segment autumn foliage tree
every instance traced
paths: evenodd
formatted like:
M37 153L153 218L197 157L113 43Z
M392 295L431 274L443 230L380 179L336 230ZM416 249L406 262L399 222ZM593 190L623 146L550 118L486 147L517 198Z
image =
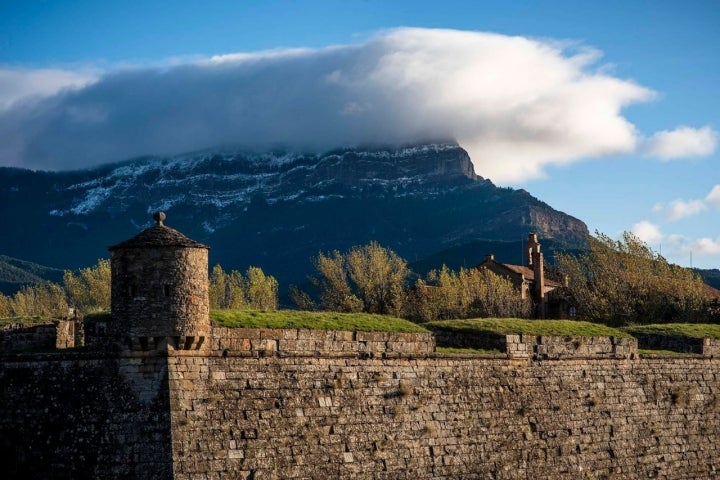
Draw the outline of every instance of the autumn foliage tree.
M570 290L577 303L578 316L589 320L615 325L638 323L705 321L707 317L707 307L704 296L705 286L701 279L690 270L669 263L633 234L625 232L621 240L615 240L597 231L595 236L588 239L589 247L586 252L578 255L562 254L556 256L557 268L568 276Z
M42 284L26 286L12 296L5 296L0 294L0 317L32 317L36 316L47 317L65 317L68 313L68 304L66 300L66 295L63 289L55 283L48 282Z
M109 310L111 301L111 276L110 261L102 258L95 266L82 269L76 272L68 271L64 272L62 285L49 282L25 287L12 296L0 295L0 318L37 316L50 317L66 317L71 307L81 313ZM216 265L210 274L209 291L211 308L273 310L278 309L278 282L274 277L267 275L259 267L249 267L244 275L237 271L225 272L220 265Z
M239 309L276 310L278 306L278 281L272 276L267 275L258 267L249 267L244 275L236 269L226 273L220 265L215 265L212 270L210 276L209 292L211 308L220 309Z
M324 310L344 312L361 312L396 315L401 315L404 311L406 295L406 283L410 272L407 262L390 249L384 247L375 242L362 246L357 246L344 253L337 251L327 254L321 253L314 259L317 275L311 280L319 292L319 307Z
M408 317L421 321L482 317L516 317L520 318L529 317L532 311L532 302L528 299L522 299L519 290L508 280L488 270L468 269L462 268L458 271L454 271L443 265L442 269L429 272L425 279L418 280L409 294L410 298L408 312Z
M77 272L65 271L62 285L50 282L26 286L11 296L0 295L0 317L30 317L34 316L62 318L67 316L71 307L82 313L104 310L110 310L110 261L102 258L95 266L82 269Z
M106 259L100 259L96 265L92 267L82 269L75 273L69 271L65 271L63 277L63 286L67 296L67 301L69 305L84 313L95 311L106 311L110 309L111 297L111 274L110 261Z

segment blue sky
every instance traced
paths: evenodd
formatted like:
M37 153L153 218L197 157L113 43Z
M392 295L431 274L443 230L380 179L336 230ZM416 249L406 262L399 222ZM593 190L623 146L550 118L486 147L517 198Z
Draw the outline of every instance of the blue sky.
M226 127L244 116L225 106L229 97L243 103L256 124L251 138L274 141L271 125L280 125L284 136L277 141L321 149L326 142L353 143L380 136L385 141L418 138L423 135L455 136L471 153L478 173L502 185L522 187L554 207L584 220L588 226L613 236L632 229L673 262L707 268L720 268L720 156L717 143L720 126L720 3L716 1L533 1L364 1L166 2L144 1L106 2L96 1L4 1L0 6L0 164L39 168L76 168L115 159L111 154L174 153L171 148L211 147L212 142L227 143L233 134L242 143L245 131ZM184 113L201 118L208 96L217 96L218 106L202 124L174 121ZM286 119L302 114L304 126ZM190 135L207 144L184 143ZM161 131L143 137L151 125ZM57 128L60 118L74 120ZM132 142L136 150L118 148ZM93 153L79 164L82 152Z

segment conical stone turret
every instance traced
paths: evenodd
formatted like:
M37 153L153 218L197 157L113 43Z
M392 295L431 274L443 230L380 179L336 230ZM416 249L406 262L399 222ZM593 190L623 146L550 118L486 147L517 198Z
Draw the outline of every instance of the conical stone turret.
M111 302L113 333L127 340L132 349L157 349L169 343L179 349L199 349L210 332L208 278L208 247L163 224L166 216L163 212L157 212L153 217L157 223L129 240L108 248L111 253Z

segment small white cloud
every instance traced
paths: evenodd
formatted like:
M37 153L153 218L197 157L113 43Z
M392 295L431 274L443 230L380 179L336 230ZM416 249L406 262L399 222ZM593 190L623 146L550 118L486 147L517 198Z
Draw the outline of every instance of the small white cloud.
M720 184L714 186L710 192L705 198L705 203L709 206L716 208L720 208Z
M713 154L716 150L718 142L718 133L708 126L703 127L698 129L685 126L681 126L673 130L667 130L656 133L650 138L645 141L641 149L646 156L654 157L664 160L669 160L682 158L706 156Z
M671 234L666 236L665 242L670 246L676 248L680 247L685 244L686 244L688 240L685 236L678 234Z
M699 199L687 200L677 199L666 205L659 203L653 207L653 211L659 214L669 221L675 221L698 214L703 211L709 208L720 208L720 184L714 186L704 199Z
M663 235L657 225L647 221L642 221L633 225L632 229L632 233L647 244L651 244L659 242L663 239Z
M695 215L706 209L705 203L701 200L694 200L686 201L678 199L671 202L667 205L658 204L652 209L656 212L662 215L667 221L676 221L686 217Z
M715 239L705 237L696 240L689 246L684 249L694 254L714 256L720 255L720 236Z

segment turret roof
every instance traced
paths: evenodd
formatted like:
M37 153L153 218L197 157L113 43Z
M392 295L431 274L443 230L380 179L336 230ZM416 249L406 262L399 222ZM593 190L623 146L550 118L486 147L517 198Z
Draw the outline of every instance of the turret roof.
M156 225L146 229L137 235L125 241L113 246L108 247L109 251L122 248L146 248L169 247L202 248L209 249L209 247L201 243L195 241L187 237L175 229L166 226L162 223L166 217L164 213L158 212L153 217L157 223Z

